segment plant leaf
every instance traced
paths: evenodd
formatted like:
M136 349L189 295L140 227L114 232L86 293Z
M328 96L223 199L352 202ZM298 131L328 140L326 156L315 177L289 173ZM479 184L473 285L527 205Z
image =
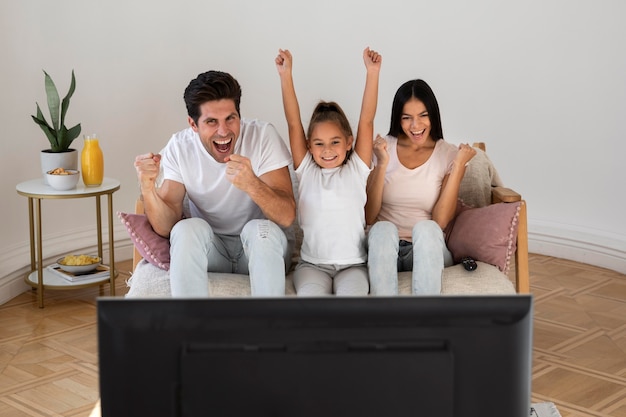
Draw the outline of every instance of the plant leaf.
M46 135L49 141L51 149L58 148L59 145L57 139L57 133L49 124L46 120L44 116L38 103L36 103L37 107L37 117L31 116L35 122L39 125Z
M80 133L81 129L81 125L77 123L77 125L68 130L64 125L60 130L60 136L59 143L61 150L65 150L70 148L72 142L77 138Z
M42 112L38 103L36 103L37 107L37 119L44 122L47 127L51 128L49 124L47 122ZM32 116L33 118L35 117L33 116Z
M75 90L75 79L74 70L72 70L72 75L70 87L67 94L64 98L61 105L61 112L60 125L64 127L65 121L65 116L69 107L70 99L73 94Z
M51 149L54 150L59 149L55 132L44 119L41 119L34 116L31 116L35 122L38 124L49 140Z
M73 141L74 140L78 137L81 131L81 125L80 123L75 126L71 128L67 131L66 141L68 141L67 145L68 149L69 147Z
M67 148L65 143L66 141L66 136L67 130L64 125L58 130L57 135L57 137L59 150L63 150Z
M50 115L52 124L55 130L58 130L60 126L59 123L59 110L60 100L57 89L53 81L49 75L44 71L45 77L45 87Z

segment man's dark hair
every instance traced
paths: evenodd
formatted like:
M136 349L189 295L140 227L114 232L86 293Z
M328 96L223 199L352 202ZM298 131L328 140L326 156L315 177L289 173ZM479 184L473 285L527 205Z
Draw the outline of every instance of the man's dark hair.
M193 80L189 84L184 93L184 99L189 116L197 123L200 115L200 106L207 101L214 101L224 99L230 99L234 101L235 107L239 117L240 115L241 88L237 80L227 73L213 70L200 74Z

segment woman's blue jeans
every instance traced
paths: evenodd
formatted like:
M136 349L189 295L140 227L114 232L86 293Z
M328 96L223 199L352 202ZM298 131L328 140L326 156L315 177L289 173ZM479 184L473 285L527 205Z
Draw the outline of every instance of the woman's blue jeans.
M398 295L398 271L412 271L412 293L416 295L432 295L441 293L443 267L453 265L452 256L446 246L442 229L437 223L431 220L423 220L414 225L412 232L412 242L400 241L397 228L393 223L385 221L375 223L368 232L368 267L370 283L370 294L382 296Z

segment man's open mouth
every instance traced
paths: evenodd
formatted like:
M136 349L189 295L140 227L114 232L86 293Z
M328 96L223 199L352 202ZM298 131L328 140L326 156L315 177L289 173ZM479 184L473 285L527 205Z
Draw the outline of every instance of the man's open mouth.
M223 153L227 153L230 151L232 142L232 138L227 138L229 139L215 140L213 142L215 147L218 152Z

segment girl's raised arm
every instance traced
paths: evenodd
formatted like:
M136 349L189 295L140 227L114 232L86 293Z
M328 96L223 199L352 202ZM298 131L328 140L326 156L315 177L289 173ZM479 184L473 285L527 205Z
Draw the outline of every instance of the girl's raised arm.
M275 60L276 65L281 81L281 87L284 111L288 127L290 145L294 166L296 170L308 152L305 133L303 127L292 75L292 54L287 50L279 49L279 53Z
M374 120L376 112L378 95L379 75L382 62L382 56L368 47L363 52L363 58L366 68L366 79L357 131L357 135L355 147L356 154L369 166L371 166L374 129Z

